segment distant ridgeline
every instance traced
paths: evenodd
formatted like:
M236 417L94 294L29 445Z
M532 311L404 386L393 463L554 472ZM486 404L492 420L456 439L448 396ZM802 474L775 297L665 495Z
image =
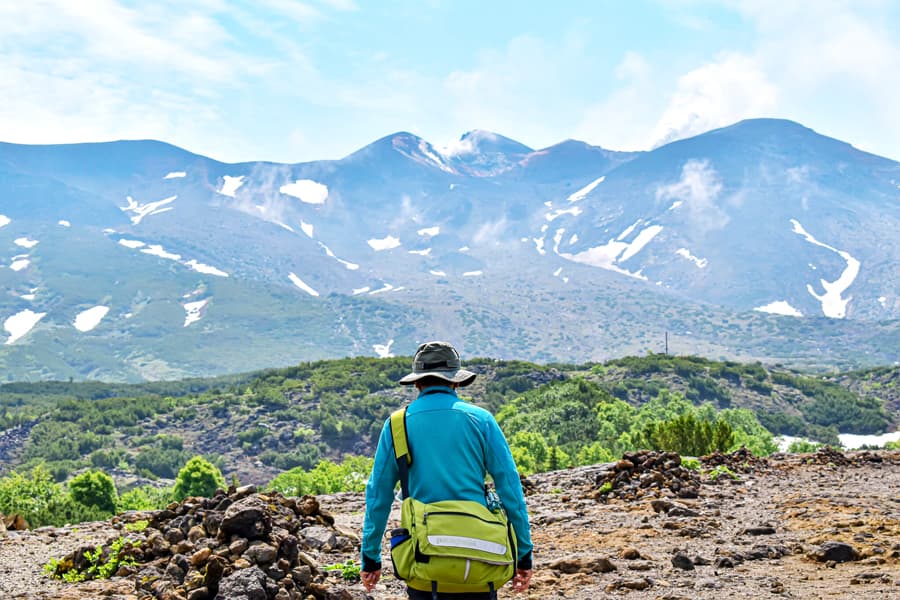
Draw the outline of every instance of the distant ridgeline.
M245 483L265 483L291 469L310 470L325 459L337 464L349 456L372 456L384 418L414 395L395 383L408 370L409 358L356 358L317 362L231 377L135 385L56 382L0 385L0 463L6 472L24 473L41 464L59 482L92 467L110 473L121 487L173 479L192 456L203 454L229 478ZM824 377L760 365L653 354L643 357L574 365L472 359L466 365L480 375L472 386L461 391L464 398L495 412L523 471L530 472L612 460L625 451L640 448L670 449L688 454L746 446L760 455L774 451L773 434L797 436L837 445L839 433L871 434L895 430L900 412L900 367L891 367Z
M900 163L864 152L788 120L751 119L642 152L618 152L572 140L536 150L492 132L469 132L450 154L407 132L390 134L343 158L291 164L252 162L228 164L153 140L57 145L0 144L0 375L5 381L94 380L137 382L234 373L340 357L410 355L419 340L450 336L467 354L539 362L598 362L653 350L707 356L722 360L779 362L799 369L848 370L895 363L900 342Z

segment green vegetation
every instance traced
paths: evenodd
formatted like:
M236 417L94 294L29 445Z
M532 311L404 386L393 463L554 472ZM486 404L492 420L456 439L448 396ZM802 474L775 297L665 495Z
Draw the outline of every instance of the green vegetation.
M83 473L73 478L68 485L71 496L74 501L83 505L95 508L106 513L115 513L117 504L117 491L113 479L102 471L91 470Z
M0 471L0 512L21 512L33 526L104 517L116 510L153 510L185 495L209 494L236 476L290 494L363 490L382 425L392 411L415 396L395 383L409 368L409 357L386 359L362 358L321 361L227 378L134 385L56 382L0 384L0 426L8 441ZM838 432L873 433L889 430L898 418L897 367L821 377L761 365L714 361L698 357L651 354L586 365L546 364L476 358L465 364L480 375L473 385L459 391L462 398L493 411L510 442L518 466L527 473L616 460L623 452L644 448L673 450L689 456L745 446L760 456L776 451L772 434L789 434L837 446ZM142 478L140 486L115 490L110 475L118 481ZM202 452L204 464L191 459Z
M267 488L287 495L322 494L343 491L363 491L373 464L373 458L354 456L348 456L339 465L326 460L320 461L313 470L307 471L299 467L277 475L269 484Z
M355 563L352 559L349 559L345 562L325 566L323 570L330 572L340 572L342 579L349 581L355 581L359 580L361 568L360 564Z
M106 552L102 546L98 546L93 550L84 551L85 564L82 568L78 568L70 561L52 559L43 568L45 575L69 582L76 582L94 579L106 579L112 577L121 566L136 565L137 561L132 556L127 555L131 542L121 536L111 542Z
M715 481L722 477L728 477L733 480L737 480L741 477L735 473L726 465L718 465L709 470L706 474L709 479Z
M613 397L594 383L578 378L548 384L518 397L505 406L496 417L508 438L519 468L525 473L612 460L624 452L644 448L673 451L694 456L704 455L716 450L727 451L746 446L757 454L769 454L777 449L770 433L761 426L751 411L744 409L716 410L709 402L696 407L680 393L663 390L654 398L637 408Z
M224 478L220 470L201 456L194 456L186 464L178 473L172 494L175 501L180 501L189 496L198 496L209 497L213 495L217 489L222 489L226 487Z
M791 442L787 449L788 453L796 454L803 453L811 453L815 452L824 445L820 443L813 442L802 439Z

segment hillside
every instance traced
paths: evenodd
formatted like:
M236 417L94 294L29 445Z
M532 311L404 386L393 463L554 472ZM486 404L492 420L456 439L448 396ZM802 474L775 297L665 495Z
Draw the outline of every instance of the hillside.
M87 383L19 383L0 386L0 448L4 469L23 469L44 462L59 481L87 466L107 470L124 486L154 478L172 479L190 455L208 455L226 474L246 483L265 483L280 472L297 466L310 469L322 458L338 461L346 454L371 456L382 424L389 413L414 396L395 382L408 370L409 358L359 358L309 363L228 378L134 385ZM535 433L541 445L567 453L571 460L599 440L607 439L606 451L616 453L621 435L637 436L642 407L653 411L653 419L667 419L693 404L702 418L712 418L717 411L749 436L777 434L801 435L836 445L838 433L879 433L893 430L900 419L897 404L897 367L826 378L763 365L712 361L698 357L649 356L575 365L501 361L483 358L466 361L467 367L480 374L474 385L462 390L462 396L497 413L508 437L521 431L526 448ZM570 435L561 433L560 422L575 427ZM614 419L622 429L610 431ZM866 383L864 395L854 391Z

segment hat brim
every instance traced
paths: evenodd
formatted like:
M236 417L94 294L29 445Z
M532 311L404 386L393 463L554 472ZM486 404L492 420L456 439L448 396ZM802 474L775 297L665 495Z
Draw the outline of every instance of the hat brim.
M461 388L470 385L476 377L476 373L463 369L449 371L438 371L438 370L418 372L413 372L405 376L398 381L402 385L412 385L417 381L427 377L436 377L444 380L448 382L458 384Z

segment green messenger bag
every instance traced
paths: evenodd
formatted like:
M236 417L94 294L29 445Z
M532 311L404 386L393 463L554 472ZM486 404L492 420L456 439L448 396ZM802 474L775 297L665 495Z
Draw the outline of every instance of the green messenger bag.
M410 497L408 486L408 471L412 458L405 427L405 408L391 414L391 431L400 475L403 500L401 508L401 527L391 531L391 557L396 575L418 590L453 593L487 591L494 592L514 577L517 553L515 532L502 509L495 512L477 502L461 500L446 500L427 504Z

